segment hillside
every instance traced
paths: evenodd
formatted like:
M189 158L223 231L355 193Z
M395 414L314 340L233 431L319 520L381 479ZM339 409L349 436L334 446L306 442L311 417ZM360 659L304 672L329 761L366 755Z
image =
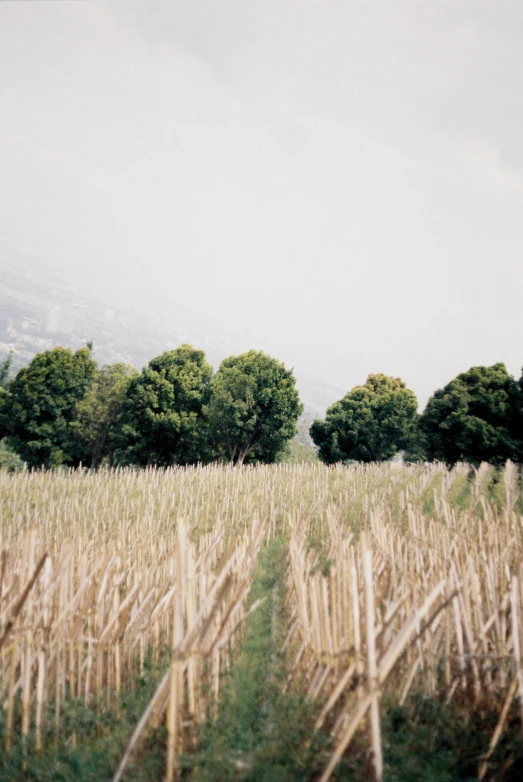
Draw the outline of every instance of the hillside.
M0 246L0 358L12 352L14 356L14 367L18 368L28 362L36 353L60 344L77 348L89 341L93 341L95 357L99 363L128 362L139 368L146 364L153 356L186 342L204 350L211 364L216 368L223 358L238 351L231 339L208 326L192 322L186 315L167 320L164 316L144 309L120 307L113 302L104 302L49 265L10 247ZM316 378L304 377L298 373L297 377L301 397L305 404L307 420L319 415L345 392Z

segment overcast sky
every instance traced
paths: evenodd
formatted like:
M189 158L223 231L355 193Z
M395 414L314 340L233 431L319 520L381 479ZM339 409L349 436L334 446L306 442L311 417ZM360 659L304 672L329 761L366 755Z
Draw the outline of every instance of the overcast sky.
M519 0L170 0L0 2L0 230L7 239L91 282L110 300L176 309L182 306L233 334L239 349L263 348L303 373L319 376L346 389L363 382L370 371L401 376L424 402L429 393L472 365L504 361L515 375L523 363L523 3Z

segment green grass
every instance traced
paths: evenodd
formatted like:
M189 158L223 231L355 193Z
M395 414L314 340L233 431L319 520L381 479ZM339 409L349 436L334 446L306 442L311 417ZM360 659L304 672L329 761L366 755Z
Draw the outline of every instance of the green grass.
M4 753L5 733L5 712L0 709L0 782L103 782L111 780L124 752L132 732L146 707L161 676L161 671L148 668L138 680L134 691L121 697L118 714L114 709L108 709L101 703L91 702L87 707L82 700L68 701L60 719L61 739L59 750L55 749L53 726L55 717L51 708L46 715L46 730L44 734L43 751L38 754L34 749L34 734L29 734L26 751L21 744L19 724L15 730L16 743L9 754ZM163 777L166 740L163 726L150 736L138 759L130 765L125 777L126 782L155 782Z
M424 514L429 517L433 516L435 511L434 490L436 490L438 494L441 493L441 488L443 479L443 475L439 473L431 480L420 496L419 501L421 503Z
M384 702L382 714L382 732L384 763L384 782L476 782L480 758L487 748L498 717L497 709L490 708L483 715L471 713L457 704L444 705L433 698L422 695L414 695L406 706L400 706ZM520 728L514 712L509 729L504 732L492 758L486 779L492 782L519 782L523 777L523 741ZM364 735L360 734L340 764L334 776L335 782L365 782L372 777L371 761Z
M249 598L250 604L261 598L266 600L247 620L244 638L224 686L216 720L210 720L203 728L199 752L192 758L186 757L184 765L189 777L198 782L227 782L232 779L247 782L298 782L308 777L309 772L316 767L317 744L304 748L312 731L313 711L302 695L281 692L287 676L287 661L281 651L285 636L287 621L284 590L285 560L286 555L283 541L276 541L261 553L255 572Z
M451 507L456 507L460 510L465 511L469 509L470 505L472 490L472 479L469 475L459 474L456 477L449 491L447 499L448 502Z

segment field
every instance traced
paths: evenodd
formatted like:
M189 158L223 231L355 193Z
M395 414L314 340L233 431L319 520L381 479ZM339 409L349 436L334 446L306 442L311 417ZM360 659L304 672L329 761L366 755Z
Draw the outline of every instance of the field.
M0 472L0 780L245 780L275 782L298 780L514 780L523 778L523 513L517 469L509 462L505 469L398 465L327 468L319 464L247 468L212 467L166 471Z

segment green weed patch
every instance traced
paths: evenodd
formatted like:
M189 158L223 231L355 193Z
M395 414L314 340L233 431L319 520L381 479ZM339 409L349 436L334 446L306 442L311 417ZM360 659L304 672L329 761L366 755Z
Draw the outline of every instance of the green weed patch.
M104 704L92 701L86 706L83 700L70 700L60 716L61 742L56 750L54 728L54 713L51 708L46 713L43 748L40 753L35 752L33 732L29 734L26 747L20 742L18 729L14 733L16 742L9 754L4 752L5 736L5 712L0 709L0 782L110 782L129 740L131 734L148 703L162 673L153 669L147 669L137 682L134 692L122 695L118 710L107 708ZM139 758L129 765L125 778L127 782L154 782L161 779L164 772L166 737L163 726L150 735ZM16 716L18 721L20 716L18 707Z
M200 750L193 758L184 758L185 769L190 778L199 782L226 782L230 780L242 780L246 782L297 782L305 779L316 766L317 744L304 748L312 732L313 711L303 696L283 691L288 673L285 656L281 650L284 642L287 623L284 594L286 561L285 547L282 541L276 541L261 553L254 576L248 604L264 598L263 604L248 618L242 643L224 686L216 720L209 720L203 729Z

